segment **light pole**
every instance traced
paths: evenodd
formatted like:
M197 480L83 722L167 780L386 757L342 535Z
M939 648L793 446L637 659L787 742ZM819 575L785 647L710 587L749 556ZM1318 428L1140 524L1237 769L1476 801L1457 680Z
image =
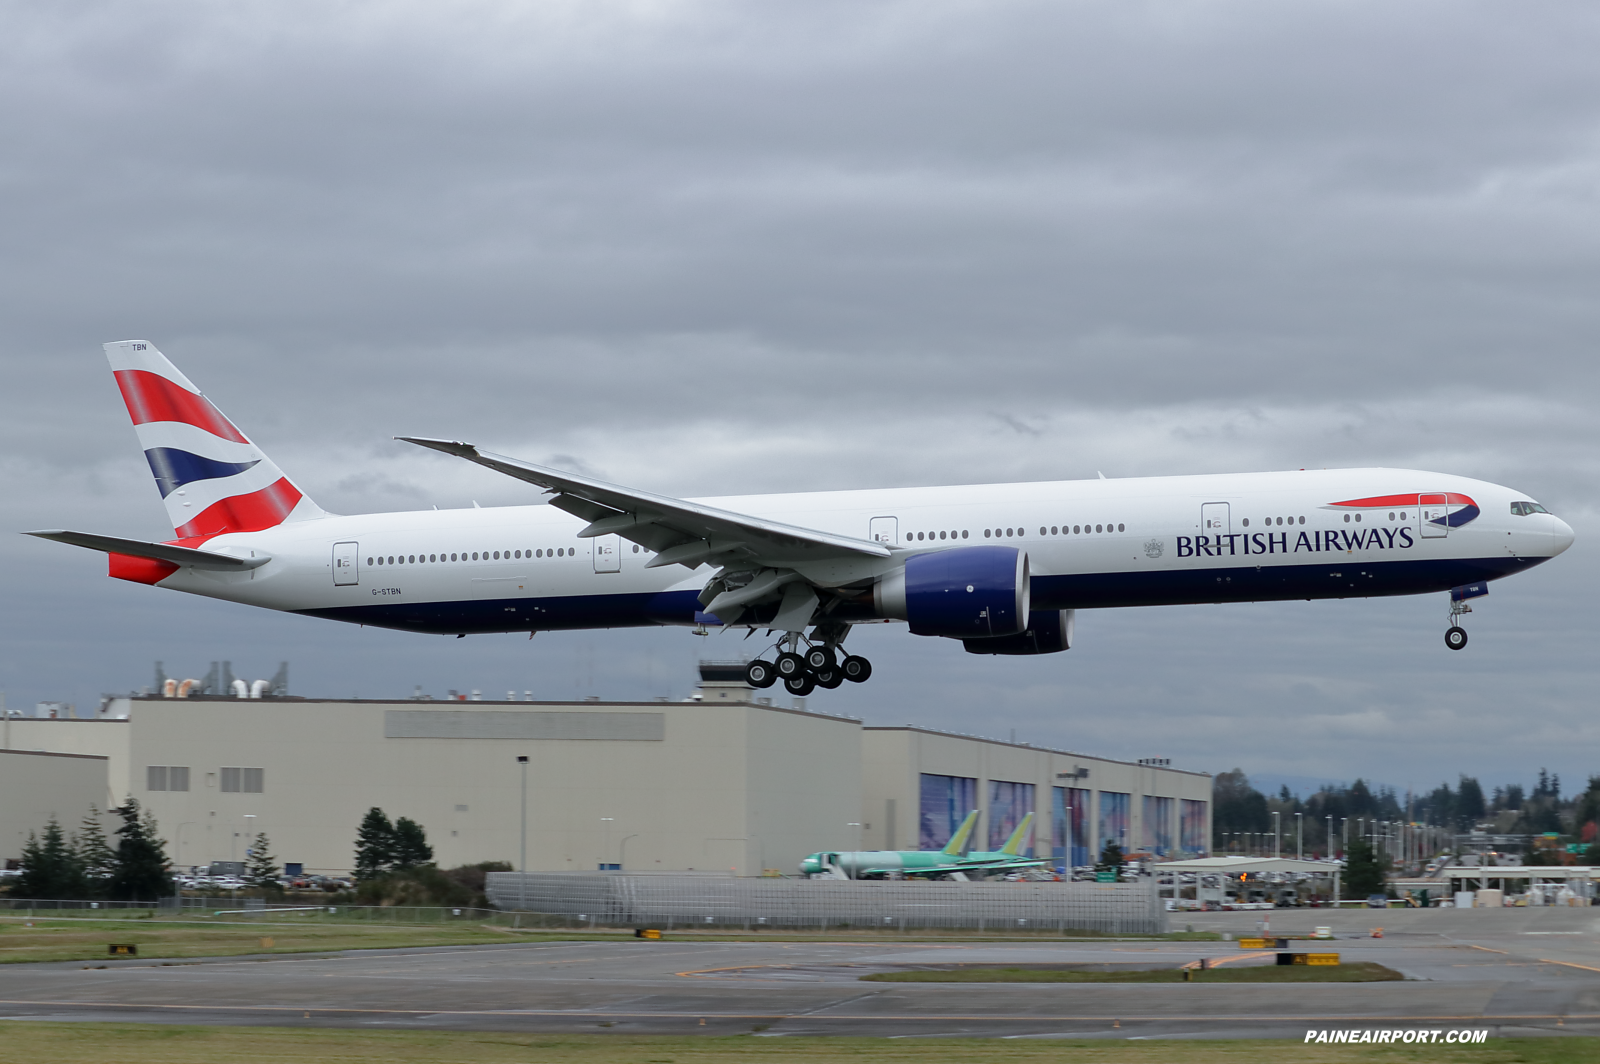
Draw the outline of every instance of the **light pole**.
M1274 848L1273 857L1277 858L1281 857L1281 832L1280 827L1281 823L1279 811L1272 811L1273 822Z
M638 837L637 832L624 837L619 844L619 854L618 871L625 870L625 850L626 844L631 838Z
M860 851L862 843L861 834L862 824L858 822L850 822L845 826L856 828L857 842L857 850Z
M1297 841L1297 860L1303 860L1303 813L1298 811L1295 814L1296 819Z
M601 817L601 821L605 825L604 829L602 859L601 864L603 868L609 864L608 858L609 854L609 838L610 824L616 819L612 817Z
M527 774L529 759L527 755L518 755L516 760L521 770L521 816L519 866L519 872L525 876L526 870L527 800ZM519 883L519 906L521 905L522 897L526 887L525 880Z
M1325 850L1325 856L1329 858L1333 858L1333 844L1332 823L1333 817L1330 815L1326 817L1327 823Z

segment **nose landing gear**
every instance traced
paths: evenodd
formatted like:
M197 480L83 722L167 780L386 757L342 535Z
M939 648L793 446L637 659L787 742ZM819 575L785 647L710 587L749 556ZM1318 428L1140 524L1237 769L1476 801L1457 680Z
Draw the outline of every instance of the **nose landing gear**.
M1450 650L1461 650L1468 644L1468 634L1458 623L1458 619L1463 615L1473 611L1467 600L1487 594L1487 585L1481 582L1454 588L1450 591L1450 624L1445 634L1445 643Z
M1468 634L1464 629L1458 626L1452 625L1445 634L1445 642L1448 648L1455 650L1459 650L1465 647L1468 641Z

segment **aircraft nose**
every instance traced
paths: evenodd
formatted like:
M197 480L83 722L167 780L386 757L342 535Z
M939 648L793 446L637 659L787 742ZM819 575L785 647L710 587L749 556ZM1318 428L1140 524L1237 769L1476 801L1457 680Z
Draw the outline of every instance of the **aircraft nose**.
M1552 534L1557 546L1554 553L1558 554L1563 552L1571 546L1575 539L1575 533L1571 526L1558 517L1552 517L1553 525Z

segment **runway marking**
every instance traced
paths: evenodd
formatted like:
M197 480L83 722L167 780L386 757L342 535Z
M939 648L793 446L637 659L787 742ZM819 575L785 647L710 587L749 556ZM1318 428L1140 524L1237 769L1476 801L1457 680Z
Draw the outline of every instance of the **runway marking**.
M1600 972L1600 968L1569 962L1550 959L1539 958L1538 960L1542 963L1561 965L1585 970L1593 972Z
M1499 950L1468 943L1464 945L1468 948L1489 952L1502 955L1510 955L1508 950Z
M1096 1015L998 1014L971 1015L940 1013L849 1015L821 1017L828 1020L876 1021L1051 1022L1170 1022L1219 1023L1351 1022L1374 1023L1418 1022L1505 1023L1534 1020L1600 1021L1600 1014L1445 1014L1420 1016L1332 1014L1300 1015L1266 1014L1215 1015L1135 1015L1119 1012ZM812 1018L819 1009L800 1013L719 1013L700 1010L636 1012L604 1010L471 1010L336 1008L296 1006L232 1006L0 1000L0 1005L93 1009L129 1009L277 1013L307 1012L328 1016L346 1015L535 1017L570 1018L609 1016L640 1019L661 1018L707 1018L735 1020ZM849 1002L839 1002L822 1008L834 1008Z
M1252 952L1235 955L1231 955L1219 958L1208 958L1208 967L1217 967L1235 961L1250 959L1258 959L1275 955L1274 952ZM1199 970L1199 961L1194 961L1179 967Z

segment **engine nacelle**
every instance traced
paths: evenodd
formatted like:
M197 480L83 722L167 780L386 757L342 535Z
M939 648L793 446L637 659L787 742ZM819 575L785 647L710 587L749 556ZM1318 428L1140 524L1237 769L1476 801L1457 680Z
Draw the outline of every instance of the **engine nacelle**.
M1030 579L1026 552L1016 548L1000 546L971 546L913 555L900 571L880 579L874 588L874 605L878 615L908 620L912 634L968 639L1016 635L1026 630L1029 622Z
M970 639L962 641L966 652L977 654L1015 655L1033 655L1060 652L1071 648L1075 623L1075 610L1031 612L1028 629L1015 635L987 639Z

